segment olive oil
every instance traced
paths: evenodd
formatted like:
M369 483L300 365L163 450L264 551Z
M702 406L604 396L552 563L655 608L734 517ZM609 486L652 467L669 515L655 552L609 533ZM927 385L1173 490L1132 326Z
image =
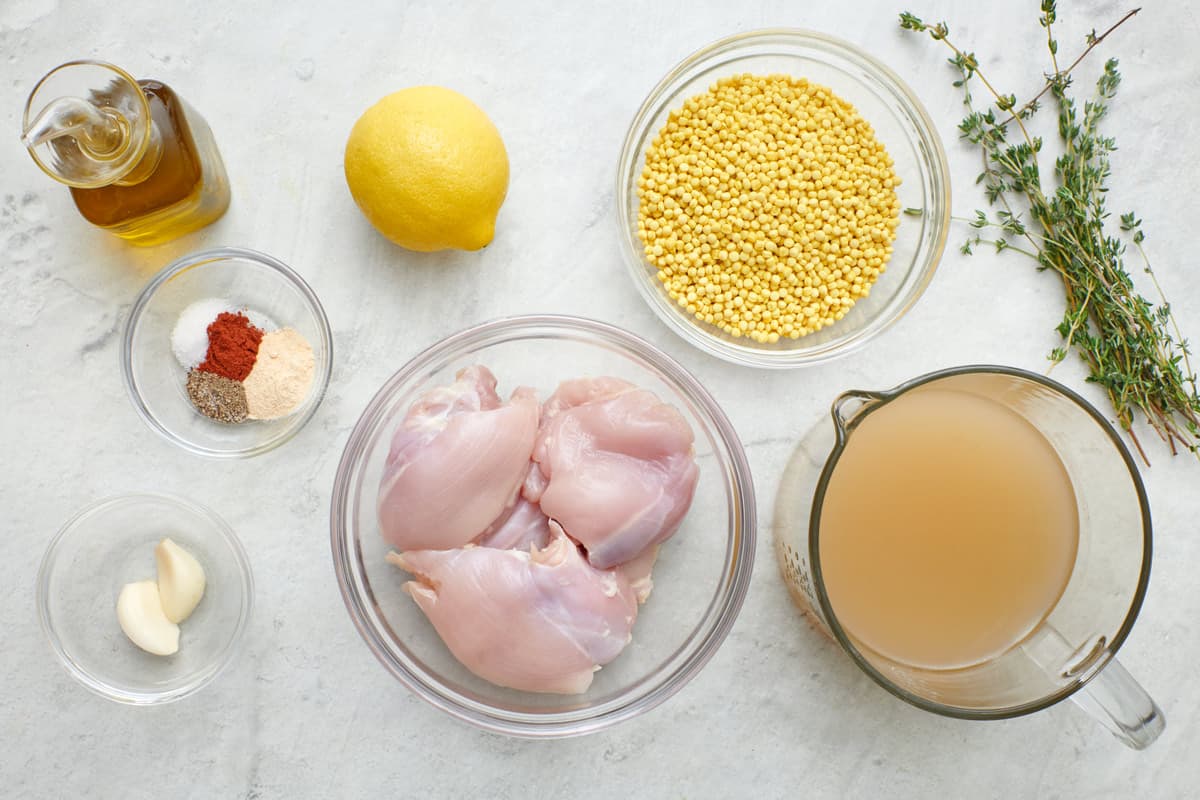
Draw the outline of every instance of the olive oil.
M169 87L155 80L136 80L117 68L97 61L65 64L42 79L27 103L24 140L35 160L53 178L69 185L78 210L91 223L137 245L156 245L212 223L224 213L230 202L229 183L209 125Z
M170 88L156 81L140 80L139 84L147 96L153 122L161 133L161 150L157 165L147 178L132 185L116 184L90 189L72 187L71 191L79 211L89 222L140 244L155 244L205 226L220 217L227 208L230 199L229 188L208 126L196 114L189 115L184 104Z

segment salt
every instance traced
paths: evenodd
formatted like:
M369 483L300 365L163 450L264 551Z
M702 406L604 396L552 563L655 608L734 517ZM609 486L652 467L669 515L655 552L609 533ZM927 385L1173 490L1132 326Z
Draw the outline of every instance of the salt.
M194 302L185 308L175 324L171 337L172 349L176 358L185 369L191 369L199 365L206 357L209 342L207 328L221 312L234 312L235 306L224 298L206 298Z

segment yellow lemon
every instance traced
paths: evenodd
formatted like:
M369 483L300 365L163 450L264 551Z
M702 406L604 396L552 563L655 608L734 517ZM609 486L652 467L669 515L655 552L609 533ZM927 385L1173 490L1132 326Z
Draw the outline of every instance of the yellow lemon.
M404 248L425 252L447 249L477 250L492 242L496 216L505 197L509 178L509 165L506 151L498 130L482 110L463 95L443 87L423 86L405 89L384 97L360 117L350 133L344 156L345 176L353 198L366 217L383 235Z

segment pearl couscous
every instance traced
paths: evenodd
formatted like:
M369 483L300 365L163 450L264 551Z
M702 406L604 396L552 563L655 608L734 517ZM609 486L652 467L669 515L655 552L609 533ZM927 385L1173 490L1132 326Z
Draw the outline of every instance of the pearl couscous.
M796 77L740 75L725 78L672 113L646 152L644 169L638 182L639 230L645 254L672 299L694 316L731 334L764 343L803 336L836 322L869 290L890 259L899 210L892 159L853 106L826 88Z

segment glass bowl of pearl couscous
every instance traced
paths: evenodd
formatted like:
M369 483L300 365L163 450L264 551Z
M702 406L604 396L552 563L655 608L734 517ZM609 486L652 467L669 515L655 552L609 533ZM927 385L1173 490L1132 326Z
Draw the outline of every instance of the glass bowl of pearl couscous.
M897 75L859 48L820 33L776 28L735 35L701 49L673 68L649 94L631 124L618 165L617 204L627 265L642 296L669 326L698 348L731 362L767 368L790 368L827 361L861 347L901 317L918 299L931 279L944 248L950 216L950 186L944 150L923 105Z

